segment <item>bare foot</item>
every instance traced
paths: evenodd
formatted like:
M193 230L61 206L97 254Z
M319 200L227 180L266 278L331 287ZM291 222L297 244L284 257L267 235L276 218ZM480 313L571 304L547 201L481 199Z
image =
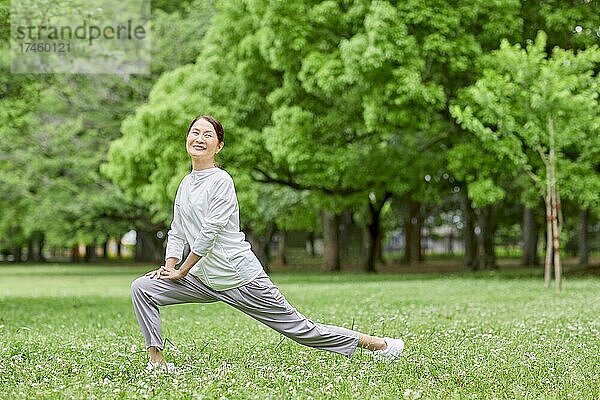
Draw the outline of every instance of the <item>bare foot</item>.
M159 350L155 347L149 347L148 349L149 361L153 363L154 364L165 364L165 360L160 350Z
M387 348L387 344L383 338L372 336L366 335L361 333L359 336L359 341L358 345L363 348L373 351L380 350L384 350Z

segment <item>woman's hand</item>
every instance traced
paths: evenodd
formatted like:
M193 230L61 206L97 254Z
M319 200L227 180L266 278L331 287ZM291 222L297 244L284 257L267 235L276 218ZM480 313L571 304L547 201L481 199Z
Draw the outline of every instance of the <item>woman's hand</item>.
M149 276L151 278L149 279L159 278L162 272L163 271L169 267L161 266L160 267L160 268L156 270L146 273L145 276Z
M159 279L176 280L182 279L186 274L187 273L180 270L182 269L177 269L173 268L163 267L164 268L158 270L160 271Z
M150 279L162 279L177 280L183 278L186 274L181 271L169 266L161 266L160 268L154 271L149 272L145 275L150 277Z

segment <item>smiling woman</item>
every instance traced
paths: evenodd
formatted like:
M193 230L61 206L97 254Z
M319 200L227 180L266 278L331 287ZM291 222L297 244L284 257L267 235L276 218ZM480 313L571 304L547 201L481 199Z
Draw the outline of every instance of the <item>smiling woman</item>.
M381 338L369 336L345 328L313 322L300 313L288 302L269 278L240 229L238 204L233 180L229 174L215 165L214 156L224 148L224 131L222 125L212 116L199 116L191 122L186 141L186 149L192 161L192 170L180 183L175 199L174 216L168 236L164 266L137 279L132 284L132 296L135 312L147 345L150 358L148 368L164 367L169 371L174 370L173 364L166 363L161 353L164 346L161 333L161 324L158 306L186 303L208 303L221 301L234 307L284 335L303 345L326 350L350 357L358 346L372 350L377 356L395 358L403 352L404 343L401 339ZM176 269L187 243L191 250L185 261Z
M191 158L194 170L200 170L211 166L215 166L214 157L224 146L224 131L220 122L211 116L206 115L195 118L189 126L187 140L187 151Z

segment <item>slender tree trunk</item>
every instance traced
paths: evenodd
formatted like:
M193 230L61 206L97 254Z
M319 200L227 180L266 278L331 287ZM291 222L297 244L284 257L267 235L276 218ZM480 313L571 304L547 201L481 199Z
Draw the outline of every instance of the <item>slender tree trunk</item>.
M286 246L286 233L284 230L280 230L278 236L278 252L277 254L278 262L283 265L287 265Z
M410 199L408 201L408 212L405 216L404 222L405 234L405 252L403 262L407 264L417 264L423 260L421 241L422 241L422 232L423 218L421 212L421 203Z
M135 261L142 262L161 262L163 257L163 240L157 238L154 230L137 230L135 256Z
M310 231L307 238L309 246L309 252L312 258L316 257L315 242L315 235L314 231Z
M71 249L71 260L73 263L77 263L81 261L80 260L79 245L77 244L75 245L73 245Z
M21 262L22 260L23 254L23 250L21 246L18 246L14 247L12 252L15 258L15 262Z
M377 247L380 243L381 239L381 226L380 222L381 212L385 204L391 197L391 193L385 193L382 200L377 204L375 204L370 200L368 204L370 215L370 221L368 225L369 241L366 271L370 273L377 272L376 268L377 252Z
M103 243L102 246L103 252L102 257L104 260L108 260L108 250L109 238L106 238Z
M522 265L527 266L531 266L538 265L539 260L537 252L538 242L538 228L535 219L535 210L532 208L524 207L523 212L523 250Z
M137 262L149 261L148 251L146 250L147 245L146 234L140 230L136 230L136 243L135 247L134 260Z
M476 216L471 204L471 202L468 196L467 188L465 187L463 191L462 202L463 200L464 230L464 239L465 255L464 262L465 266L471 270L477 270L478 266L478 253L477 238L475 234L475 220Z
M36 260L36 255L34 247L34 240L31 238L28 242L27 262L35 262Z
M45 234L41 233L38 240L37 255L37 260L41 262L45 262L47 261L43 254L43 252L45 244Z
M117 252L117 258L120 259L122 258L122 247L121 238L120 236L116 238Z
M339 239L339 217L331 211L323 210L321 216L323 227L324 255L324 268L329 271L340 271L341 267Z
M546 163L547 187L546 203L548 220L548 237L546 261L546 286L550 287L550 261L553 261L556 286L557 291L561 291L561 277L560 240L560 234L562 223L560 204L560 196L556 181L557 167L556 158L554 121L551 115L548 119L549 147L549 152L548 159Z
M383 233L381 230L381 221L379 224L379 231L376 242L375 251L375 255L376 259L380 264L385 265L385 261L383 253Z
M479 225L481 229L481 241L482 257L483 261L482 265L484 269L497 269L494 240L496 224L493 209L491 204L480 209L479 220Z
M379 213L377 213L370 203L371 221L368 225L369 239L369 243L367 263L367 272L371 273L376 272L376 266L375 262L377 257L377 250L378 238L380 234L380 228Z
M273 237L275 231L275 227L274 223L269 223L267 226L266 233L263 241L262 242L263 250L262 254L263 253L265 257L265 262L267 266L267 268L270 268L269 263L270 265L271 255L271 245Z
M553 228L552 223L551 196L550 179L548 176L547 181L548 184L547 193L545 196L546 210L546 226L547 224L546 240L545 270L544 276L545 278L545 284L546 288L550 288L551 283L551 279L552 253L553 234L552 231Z
M259 260L262 265L265 272L269 273L271 269L270 266L270 247L272 238L274 233L275 227L273 223L269 223L266 228L265 236L258 235L251 229L245 229L247 238L251 245L253 251Z
M585 209L580 211L580 220L579 243L579 265L585 267L589 265L589 250L588 233L589 213L589 209Z
M95 244L93 245L86 245L85 251L84 262L89 263L90 261L94 261L96 258L95 250L96 250Z
M552 191L552 213L553 235L553 251L554 249L553 257L555 274L556 288L557 291L560 291L562 287L562 273L561 269L560 248L560 242L559 244L561 227L558 223L558 214L560 207L560 202L558 198L558 195L556 186L556 182L553 182ZM556 171L553 171L553 180L555 180L554 173Z

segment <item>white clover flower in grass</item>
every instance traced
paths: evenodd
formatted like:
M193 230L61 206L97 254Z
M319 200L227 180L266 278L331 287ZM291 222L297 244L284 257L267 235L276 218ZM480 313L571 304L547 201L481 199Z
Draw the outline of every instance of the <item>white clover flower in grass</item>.
M419 390L414 390L407 388L404 393L404 398L415 399L417 399L421 397L421 391Z

